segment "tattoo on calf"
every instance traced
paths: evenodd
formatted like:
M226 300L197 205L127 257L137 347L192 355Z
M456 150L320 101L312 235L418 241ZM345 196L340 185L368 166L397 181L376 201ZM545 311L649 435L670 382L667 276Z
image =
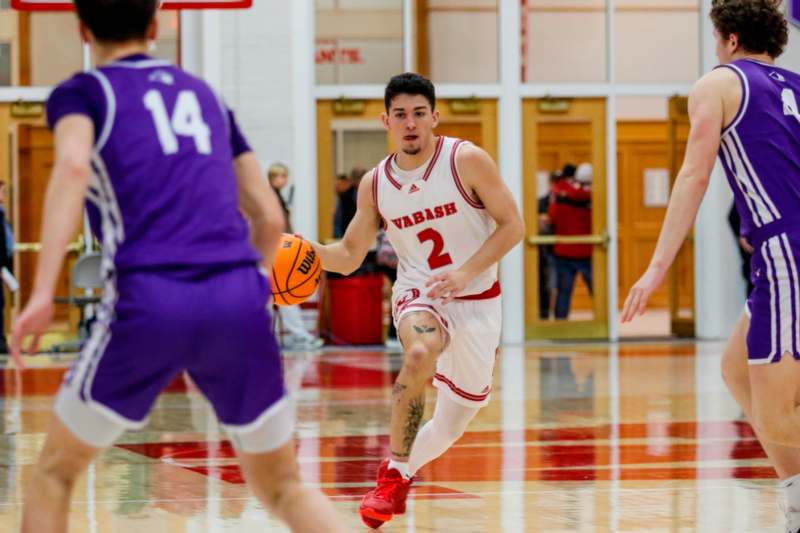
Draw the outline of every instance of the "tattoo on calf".
M425 403L425 397L424 394L410 400L408 414L404 431L403 445L406 452L409 453L416 437L424 413Z
M394 456L400 458L406 458L410 456L410 453L403 453L392 450L389 452Z
M436 328L426 325L419 326L417 325L413 325L414 330L419 334L432 333L436 331Z

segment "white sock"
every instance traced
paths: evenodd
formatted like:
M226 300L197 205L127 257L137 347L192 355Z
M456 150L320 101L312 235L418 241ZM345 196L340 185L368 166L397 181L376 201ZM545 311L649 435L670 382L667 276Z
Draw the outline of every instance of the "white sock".
M440 456L460 438L470 422L478 412L480 408L470 408L455 402L440 389L437 394L437 401L433 417L423 427L419 432L412 447L409 459L409 469L412 476L423 466Z
M783 495L787 513L796 512L800 512L800 473L782 480L779 484L779 488Z
M388 469L396 469L404 478L408 479L410 478L409 473L409 466L407 462L398 462L393 459L389 459Z

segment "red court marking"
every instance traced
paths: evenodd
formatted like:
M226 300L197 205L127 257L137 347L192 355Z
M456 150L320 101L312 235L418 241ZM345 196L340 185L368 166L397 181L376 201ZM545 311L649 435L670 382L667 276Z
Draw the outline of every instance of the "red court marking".
M23 396L51 396L56 394L69 367L64 367L38 368L25 369L21 374ZM0 397L15 395L14 375L15 369L5 368L3 374L3 379L0 379ZM182 375L177 375L163 391L168 393L185 392L189 389Z
M421 470L419 477L440 482L473 482L518 479L540 481L609 480L615 475L622 480L695 479L747 479L776 477L770 466L741 466L703 467L705 461L761 460L767 457L746 422L727 422L675 422L620 425L618 434L625 439L660 437L645 444L620 442L615 448L605 441L612 431L609 426L567 428L516 432L469 432L447 453ZM388 435L375 436L348 436L298 440L298 456L305 458L338 458L338 461L304 461L300 466L304 474L326 483L348 483L371 482L382 457L388 455ZM195 442L124 444L120 447L148 457L174 463L180 467L232 483L243 483L237 464L195 464L201 461L230 461L236 457L228 441L210 442ZM698 442L673 442L663 436L694 439ZM697 467L667 466L671 463L695 463ZM613 455L619 458L617 466L611 463ZM604 441L592 444L591 439Z
M697 354L697 347L691 344L681 345L671 345L667 344L663 345L658 344L654 345L642 345L630 344L632 345L620 344L618 352L620 356L685 356Z
M481 499L478 496L449 488L436 485L412 486L409 497L413 499ZM365 485L363 486L337 487L331 488L323 488L322 492L334 499L341 500L360 500L366 492L374 488L374 485Z
M331 389L390 388L400 370L393 371L387 368L385 354L381 353L381 357L376 357L376 353L370 352L354 356L325 358L315 361L308 367L303 377L302 386Z

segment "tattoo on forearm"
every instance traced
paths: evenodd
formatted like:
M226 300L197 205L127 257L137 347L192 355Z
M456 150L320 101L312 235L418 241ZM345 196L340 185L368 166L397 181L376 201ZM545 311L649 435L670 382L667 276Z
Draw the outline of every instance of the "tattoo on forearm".
M407 388L407 386L399 382L395 382L393 386L392 393L393 396L396 397L402 394Z
M414 330L419 334L432 333L436 331L436 328L426 325L419 326L415 325L413 325Z
M409 400L409 409L405 426L403 442L404 450L409 453L416 437L424 413L425 403L425 397L424 394Z
M389 452L394 456L400 458L406 458L410 456L410 453L403 453L392 450Z

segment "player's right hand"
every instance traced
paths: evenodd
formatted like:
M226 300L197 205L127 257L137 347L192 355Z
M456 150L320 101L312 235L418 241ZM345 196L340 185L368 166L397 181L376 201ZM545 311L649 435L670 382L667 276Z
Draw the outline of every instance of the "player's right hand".
M18 368L23 369L21 356L22 352L22 340L29 335L34 335L26 353L37 353L40 338L50 325L54 312L52 297L44 294L33 294L24 309L12 324L10 344L11 354Z
M663 281L666 271L655 267L650 266L644 274L632 287L626 299L621 316L621 321L625 323L644 313L649 299L651 295Z

